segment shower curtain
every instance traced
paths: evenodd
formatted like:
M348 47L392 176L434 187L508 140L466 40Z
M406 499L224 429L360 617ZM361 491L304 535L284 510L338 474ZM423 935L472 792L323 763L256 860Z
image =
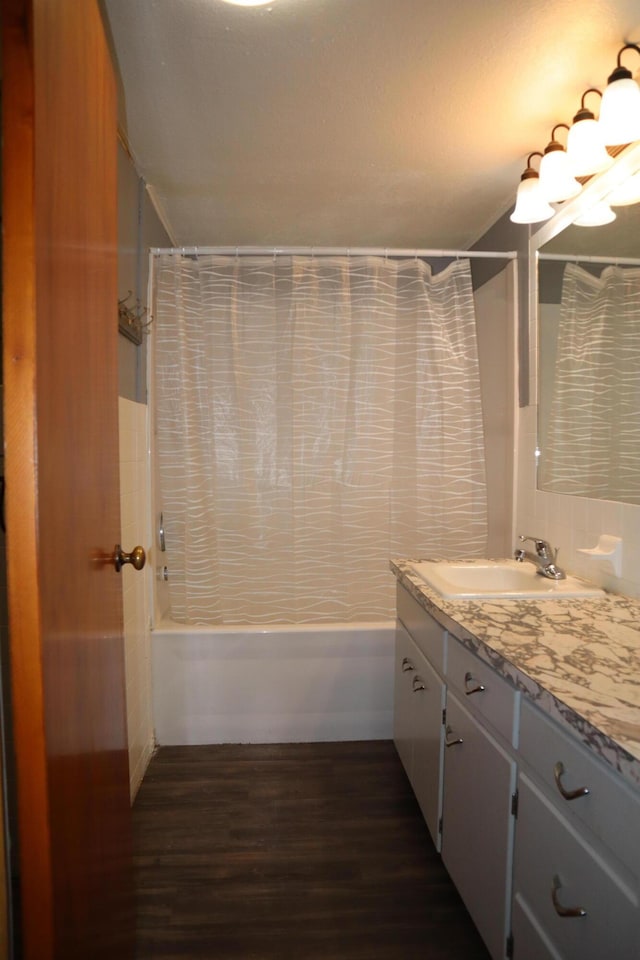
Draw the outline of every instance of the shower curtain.
M606 267L598 278L575 264L567 264L564 272L552 397L546 436L541 437L539 476L541 489L577 496L640 503L640 272L637 268Z
M483 434L472 287L468 261L456 261L436 276L421 259L394 261L376 257L184 256L177 251L157 256L154 332L156 456L166 533L172 619L193 623L244 623L360 621L393 617L395 587L387 565L391 556L473 556L485 553L487 529Z

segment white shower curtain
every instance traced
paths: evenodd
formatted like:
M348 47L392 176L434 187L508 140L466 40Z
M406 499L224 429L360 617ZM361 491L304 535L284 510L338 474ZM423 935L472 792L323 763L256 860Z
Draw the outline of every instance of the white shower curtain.
M598 278L574 264L567 264L564 273L552 398L546 437L541 437L540 484L542 489L585 497L640 503L640 277L638 268L607 267Z
M172 618L182 622L243 623L359 621L393 617L395 588L387 565L391 556L474 556L485 552L487 529L483 437L473 298L468 260L456 262L435 277L424 261L376 258L183 256L176 252L157 256L154 330L156 445L161 500L165 518Z

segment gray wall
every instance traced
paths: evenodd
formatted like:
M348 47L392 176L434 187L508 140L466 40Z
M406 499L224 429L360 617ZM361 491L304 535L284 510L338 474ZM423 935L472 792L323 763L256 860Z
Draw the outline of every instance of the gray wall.
M512 223L509 218L510 210L494 223L490 229L473 245L472 249L483 250L518 251L517 277L518 335L518 393L520 406L527 406L529 402L529 316L528 293L528 247L530 227ZM477 269L482 270L485 276L483 282L487 282L503 268L501 261L483 260Z
M144 307L148 307L149 248L154 246L167 247L172 246L172 242L159 219L146 191L144 182L138 175L132 160L120 142L118 148L118 235L119 247L118 270L118 297L123 299L132 293L127 303L133 307L137 301ZM139 347L121 334L119 338L119 358L118 391L120 396L146 404L146 375L147 337Z

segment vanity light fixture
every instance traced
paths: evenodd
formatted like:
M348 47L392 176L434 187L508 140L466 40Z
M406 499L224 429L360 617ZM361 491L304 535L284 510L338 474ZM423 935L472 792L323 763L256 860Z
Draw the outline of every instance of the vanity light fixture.
M616 220L616 215L607 202L602 201L595 204L573 221L574 225L587 227L604 225Z
M633 78L631 71L621 65L621 55L627 50L634 50L640 54L640 47L632 43L623 45L617 56L617 67L609 77L607 86L604 90L599 120L606 145L611 146L627 144L640 139L640 88Z
M607 152L600 126L593 112L586 108L585 99L589 93L598 94L602 99L602 93L596 88L590 88L582 94L580 109L573 118L573 122L568 134L567 145L567 152L573 176L587 177L607 169L613 162L613 157Z
M556 131L561 128L569 129L567 124L560 123L553 127L550 141L545 149L540 165L540 191L548 202L561 202L578 195L582 189L581 185L573 175L570 161L567 152L560 142L555 139Z
M515 208L510 217L512 222L526 224L539 222L549 219L555 212L543 196L540 187L539 173L531 165L532 158L536 156L543 157L542 153L537 151L530 154L527 160L527 167L523 173L518 188Z

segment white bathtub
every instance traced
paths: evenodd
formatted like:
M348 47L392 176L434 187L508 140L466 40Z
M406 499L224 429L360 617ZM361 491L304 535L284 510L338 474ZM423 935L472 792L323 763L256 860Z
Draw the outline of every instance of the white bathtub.
M254 742L259 743L372 739L387 739L392 737L394 625L392 621L352 624L207 627L182 625L164 621L152 632L153 701L156 739L159 745Z

